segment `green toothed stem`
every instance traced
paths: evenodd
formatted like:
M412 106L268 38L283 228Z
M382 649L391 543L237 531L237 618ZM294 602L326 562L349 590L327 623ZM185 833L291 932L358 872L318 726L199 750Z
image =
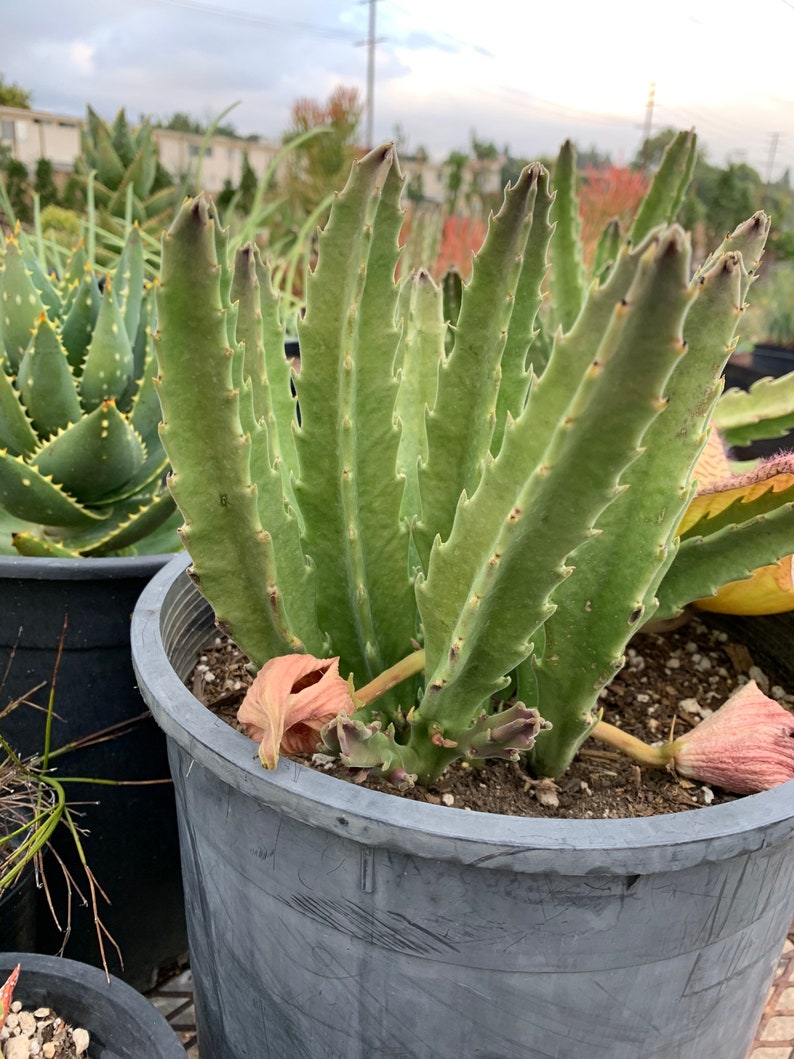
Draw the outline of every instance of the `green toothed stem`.
M563 333L570 330L579 314L585 297L585 278L581 242L581 223L576 187L576 151L572 141L566 141L561 148L554 167L554 177L555 195L550 214L551 223L555 226L555 236L550 249L550 269L549 282L554 313L554 327L562 327Z
M692 177L697 158L697 143L694 131L678 132L667 148L658 171L638 209L629 232L629 239L635 243L644 239L659 224L670 224L674 222Z
M159 324L156 346L160 373L157 386L163 410L162 441L173 467L169 486L185 517L184 537L201 585L213 601L218 621L229 623L238 642L257 666L268 658L303 648L301 637L292 627L286 610L273 545L275 527L263 527L259 521L256 488L249 475L250 438L242 433L238 393L232 385L233 352L227 325L228 307L222 301L223 270L218 267L215 227L206 201L200 198L185 204L164 239L162 277L157 296Z
M400 515L404 485L396 471L399 436L394 414L398 383L393 371L400 336L396 318L398 294L394 276L399 254L398 237L403 218L399 203L403 180L391 147L377 149L356 163L348 184L336 199L329 223L320 236L318 264L307 280L307 310L299 326L301 369L295 380L302 422L295 439L300 468L294 491L301 510L304 546L317 571L319 622L332 638L332 653L341 656L343 669L354 673L356 681L365 681L406 655L416 634L416 609L409 572L409 533Z
M538 696L554 729L530 754L530 767L536 774L557 776L567 767L578 744L587 736L598 710L598 693L622 666L625 647L635 630L654 613L656 587L675 557L677 529L691 493L690 474L702 446L705 427L738 318L739 264L732 257L701 281L682 288L680 311L655 325L673 342L682 329L689 342L664 390L668 405L643 437L643 453L621 479L627 488L598 520L599 535L583 546L575 572L554 596L559 608L546 625L547 641L544 655L537 663ZM644 358L643 343L638 341L636 356ZM615 576L604 578L604 570L615 571ZM688 275L688 247L683 280Z
M525 474L523 463L532 431L532 401L506 437L501 454L486 469L474 498L461 504L449 542L435 545L426 582L418 584L417 594L425 635L428 683L419 711L428 726L438 720L450 735L468 725L482 702L505 685L504 675L530 653L533 630L553 612L554 591L570 571L564 565L569 554L589 539L596 518L616 495L621 472L637 457L640 438L663 406L659 393L684 347L677 335L688 302L686 244L679 229L673 229L656 245L650 246L638 263L637 276L624 305L619 305L595 359L552 439L541 466ZM639 341L645 342L643 372L633 370ZM574 496L569 488L571 480L578 482Z
M531 168L535 171L537 187L530 230L523 254L523 264L517 288L506 341L501 361L501 374L496 409L496 422L490 448L493 455L497 454L501 446L508 415L516 419L525 406L531 378L527 361L534 351L533 342L538 335L538 316L543 298L542 287L548 268L547 262L553 227L549 217L553 199L549 186L549 175L545 168L537 164ZM539 374L542 368L540 363L536 367Z
M419 463L427 460L426 417L435 400L438 375L443 360L446 328L442 314L442 292L425 269L421 269L402 286L401 301L403 328L398 355L399 384L395 412L400 424L400 438L397 459L397 469L406 481L401 514L412 521L421 515L421 505L418 474Z
M484 244L475 258L472 277L463 290L460 310L455 327L453 350L440 370L436 402L427 419L428 460L419 470L422 517L415 530L414 539L425 571L435 536L447 539L462 490L472 494L479 480L495 426L501 360L524 262L523 256L532 222L540 170L526 168L514 187L507 189L501 210L491 218ZM465 433L461 432L460 423L467 424Z

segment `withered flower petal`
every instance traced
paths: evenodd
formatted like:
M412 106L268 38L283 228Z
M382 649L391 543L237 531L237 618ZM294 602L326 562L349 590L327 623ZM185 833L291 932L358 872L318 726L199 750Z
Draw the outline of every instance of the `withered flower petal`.
M762 692L753 680L733 694L723 705L689 732L674 741L674 765L677 772L688 778L715 785L737 794L750 794L764 791L794 778L794 715Z
M237 717L251 738L260 743L259 756L264 766L270 770L276 767L280 752L288 753L312 752L318 743L320 730L341 711L352 713L355 709L348 683L338 673L339 658L322 659L306 654L291 654L269 660L259 671L239 708Z

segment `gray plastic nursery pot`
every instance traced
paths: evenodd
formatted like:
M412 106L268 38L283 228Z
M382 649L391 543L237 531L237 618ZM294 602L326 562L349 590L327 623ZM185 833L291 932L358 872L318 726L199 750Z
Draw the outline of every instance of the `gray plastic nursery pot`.
M186 557L179 557L156 577L139 600L132 626L133 657L142 693L167 736L176 792L201 1059L458 1059L462 1056L498 1059L746 1059L794 909L794 783L731 803L663 817L620 820L560 820L502 817L407 801L346 783L284 759L273 773L262 771L252 742L220 721L191 695L182 682L213 635L213 614L185 575Z
M0 952L0 983L4 982L17 963L22 966L13 998L22 1002L24 1009L50 1007L71 1026L85 1028L91 1036L87 1059L185 1059L185 1051L173 1030L150 1002L124 982L112 976L109 981L103 971L73 960L22 952Z

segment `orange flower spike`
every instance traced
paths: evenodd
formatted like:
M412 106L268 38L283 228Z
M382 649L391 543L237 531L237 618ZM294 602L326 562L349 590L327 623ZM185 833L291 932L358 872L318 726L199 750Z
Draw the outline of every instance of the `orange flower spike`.
M769 789L794 778L794 715L763 693L754 681L750 681L731 696L724 705L690 731L674 741L672 749L675 769L680 775L702 782L714 784L737 794L750 794Z
M349 684L338 673L339 658L322 659L306 654L292 654L271 659L260 670L246 694L237 714L238 721L244 725L249 736L260 744L259 757L268 770L276 767L280 753L311 753L317 748L320 730L340 713L353 713L356 709Z
M20 971L20 966L18 963L0 990L0 1029L2 1029L11 1006L14 988L15 988Z

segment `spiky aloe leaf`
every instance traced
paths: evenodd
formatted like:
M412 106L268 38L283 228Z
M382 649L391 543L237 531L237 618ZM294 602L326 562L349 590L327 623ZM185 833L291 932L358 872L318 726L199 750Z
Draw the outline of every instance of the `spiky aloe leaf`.
M45 310L45 306L32 280L17 239L9 237L6 242L6 250L3 265L2 287L0 294L2 301L2 332L5 358L12 372L16 372L26 349L37 320Z
M79 419L82 413L77 385L67 359L66 351L55 329L46 314L42 313L36 324L31 342L22 359L17 380L17 386L33 426L41 438L46 438Z
M85 550L85 554L100 556L118 554L133 547L138 554L154 554L158 549L167 551L174 546L169 540L181 522L181 518L174 520L172 532L163 537L164 544L156 545L153 539L157 531L173 519L177 510L172 497L166 488L153 496L149 493L142 493L132 497L122 505L113 508L114 525L96 545Z
M132 347L128 338L124 319L116 299L112 278L107 278L100 308L83 364L80 385L82 402L89 412L109 400L118 401L128 390L132 381L134 362Z
M86 264L84 271L71 299L68 313L63 323L61 338L67 352L69 363L77 374L81 373L88 348L102 304L102 297L97 280L90 266Z
M97 181L106 188L115 189L124 177L125 168L113 144L111 133L105 123L100 120L97 124L92 124L91 130L94 142L89 161L92 168L96 169Z
M640 242L657 226L674 222L690 183L697 159L697 142L694 130L678 133L666 148L660 167L636 213L629 232L629 239L635 243Z
M17 456L32 452L38 446L38 438L22 405L19 393L8 376L0 368L0 449L7 449L10 455Z
M122 164L127 167L132 163L136 149L134 139L123 109L117 113L111 129L112 141L113 146ZM101 120L96 116L96 120L92 124L93 129Z
M154 554L173 550L173 539L181 519L176 517L176 505L166 488L153 496L149 493L137 494L113 506L103 521L94 522L78 532L73 528L40 536L29 533L16 533L14 537L16 551L22 555L60 557L101 556L125 554Z
M45 273L28 238L23 231L19 231L14 233L19 242L20 250L31 281L39 294L50 319L54 321L60 317L62 307L60 295L54 286L49 275Z
M12 533L15 554L28 557L47 558L77 558L81 556L79 551L59 541L37 536L29 532L22 532Z
M139 331L145 288L145 259L140 232L137 226L133 226L127 237L114 273L113 281L117 298L124 320L128 339L134 344Z
M85 275L86 269L89 265L88 258L82 238L80 239L68 260L60 285L61 291L62 319L66 318Z
M156 372L152 335L153 326L155 319L154 307L155 303L154 285L147 282L144 289L144 297L142 301L137 330L132 342L133 358L133 377L136 382L145 383L148 377L153 376Z
M12 456L4 450L0 450L0 506L14 517L35 524L81 528L105 517L102 513L84 507L66 493L62 487L40 473L20 457Z
M43 476L50 476L72 495L80 497L82 503L91 503L119 488L133 476L145 461L145 449L140 439L110 398L93 411L55 435L32 456L31 463Z
M681 230L673 229L641 255L627 299L614 309L612 321L565 413L552 433L540 464L527 463L527 438L533 434L532 401L506 432L502 450L485 471L474 497L461 501L449 541L435 543L427 580L416 589L425 635L428 684L419 712L424 726L443 720L445 733L469 722L474 712L493 693L505 686L507 673L531 653L533 631L553 613L553 592L571 571L565 565L572 552L591 537L598 517L620 492L620 476L639 454L641 437L665 405L662 396L665 383L684 351L680 328L691 298L687 287L688 249ZM643 372L634 370L639 342L644 350Z
M295 437L301 472L294 488L303 519L305 547L317 569L319 621L332 636L333 652L342 658L341 669L355 672L357 681L367 680L408 654L414 632L415 606L408 571L409 535L400 517L402 484L395 470L399 437L393 416L397 385L393 371L399 335L396 323L397 290L394 280L402 215L398 202L403 180L391 147L377 148L355 164L349 182L335 200L327 226L320 235L318 264L307 280L307 309L299 327L301 370L295 381L303 424Z
M148 136L138 150L132 163L126 171L124 180L120 186L126 188L128 182L132 184L135 196L142 202L149 196L156 173L157 157L155 147L149 127ZM142 132L148 127L142 126Z

